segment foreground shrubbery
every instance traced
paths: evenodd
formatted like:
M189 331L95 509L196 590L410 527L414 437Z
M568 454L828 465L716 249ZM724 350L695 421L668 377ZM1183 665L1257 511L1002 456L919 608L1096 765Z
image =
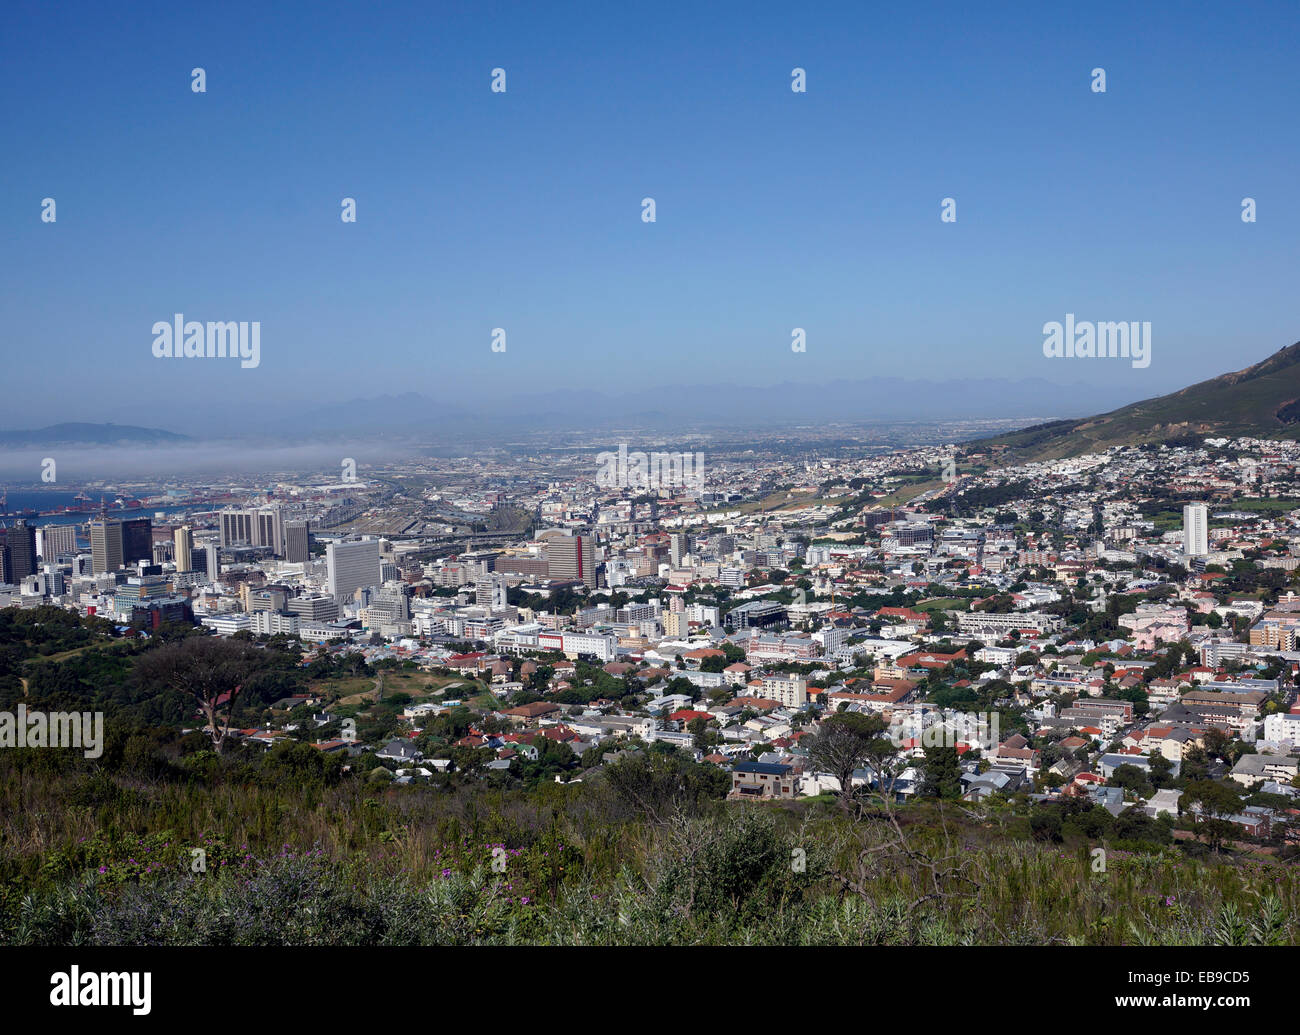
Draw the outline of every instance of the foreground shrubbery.
M611 945L722 944L1274 944L1300 941L1296 870L1281 863L1190 858L1177 846L1127 852L1109 845L1105 872L1096 872L1090 842L1047 844L1032 839L1026 818L1007 808L976 814L936 802L902 809L897 826L877 813L854 819L832 803L730 804L672 794L671 765L656 773L634 768L609 780L515 792L481 787L373 789L356 780L329 787L124 785L106 777L27 775L11 769L0 780L0 942L9 944L434 945L503 944Z

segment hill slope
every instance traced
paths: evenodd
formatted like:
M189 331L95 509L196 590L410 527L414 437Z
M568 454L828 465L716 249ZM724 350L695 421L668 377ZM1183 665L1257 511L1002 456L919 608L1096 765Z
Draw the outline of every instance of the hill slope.
M163 430L126 425L82 423L64 423L33 430L0 430L0 445L11 447L78 444L83 445L105 445L128 444L160 445L179 444L193 441L192 437Z
M968 443L967 450L1005 452L1020 460L1050 459L1103 451L1113 446L1168 442L1208 436L1247 436L1281 439L1300 439L1300 341L1280 350L1261 362L1236 372L1225 374L1169 394L1134 403L1094 417L1051 422Z

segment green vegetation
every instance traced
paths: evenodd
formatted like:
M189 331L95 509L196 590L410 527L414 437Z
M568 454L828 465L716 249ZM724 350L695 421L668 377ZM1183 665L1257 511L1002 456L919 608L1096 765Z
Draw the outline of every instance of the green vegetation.
M1090 418L1052 422L973 442L968 448L978 453L1001 447L1012 451L1018 460L1063 458L1104 451L1110 447L1166 443L1172 445L1194 438L1197 444L1206 436L1247 436L1271 439L1300 439L1300 413L1294 403L1297 393L1297 364L1300 360L1300 343L1295 343L1245 370L1216 377L1173 393L1136 403Z

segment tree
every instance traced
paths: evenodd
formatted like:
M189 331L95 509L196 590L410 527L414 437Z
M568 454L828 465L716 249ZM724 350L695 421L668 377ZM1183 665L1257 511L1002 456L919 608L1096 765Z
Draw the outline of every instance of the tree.
M1236 814L1241 810L1240 794L1227 783L1208 779L1189 782L1180 801L1180 808L1196 807L1198 836L1204 836L1207 842L1217 852L1235 829L1225 819Z
M219 754L224 751L234 712L242 690L252 676L266 665L265 653L245 642L213 636L193 636L180 641L167 644L145 655L137 665L138 676L144 684L170 688L192 695L208 721L213 746Z
M854 771L862 767L872 754L874 742L878 741L887 728L883 720L877 716L845 711L831 716L824 721L809 747L809 756L816 767L824 770L837 778L840 785L840 804L847 809L852 797L852 776Z
M955 747L938 746L926 748L922 766L924 777L921 793L926 796L953 799L961 797L960 769L959 756Z
M1114 769L1108 781L1111 786L1119 787L1136 795L1143 798L1150 798L1154 793L1154 789L1146 774L1140 767L1125 762Z
M1205 751L1211 757L1222 759L1227 755L1231 739L1230 735L1220 727L1209 726L1204 733L1203 740Z

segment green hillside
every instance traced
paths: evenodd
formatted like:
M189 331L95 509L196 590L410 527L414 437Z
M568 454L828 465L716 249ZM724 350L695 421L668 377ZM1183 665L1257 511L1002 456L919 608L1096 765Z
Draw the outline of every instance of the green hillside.
M1019 460L1053 459L1103 451L1113 446L1169 442L1213 436L1245 436L1292 439L1300 438L1300 342L1282 349L1258 364L1187 387L1179 391L1132 404L1098 416L1046 423L968 443L967 452L1001 452Z

